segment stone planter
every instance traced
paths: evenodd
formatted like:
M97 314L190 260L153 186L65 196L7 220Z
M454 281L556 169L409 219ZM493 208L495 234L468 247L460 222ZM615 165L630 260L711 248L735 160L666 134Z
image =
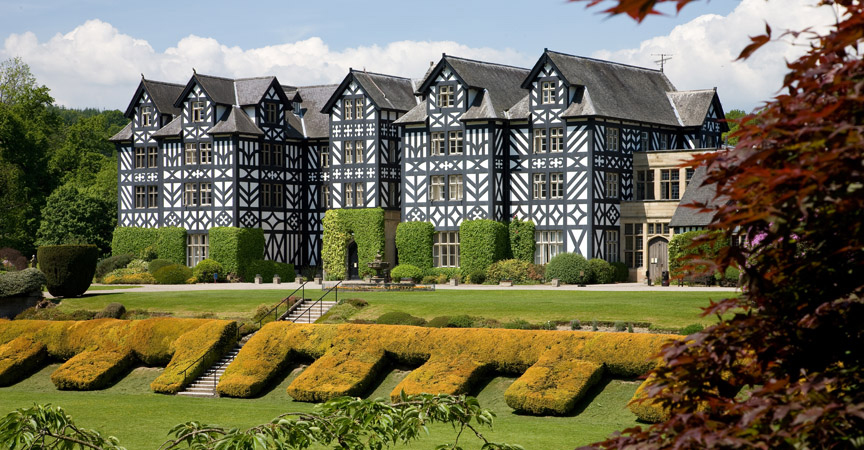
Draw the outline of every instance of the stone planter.
M262 284L263 280L261 275L257 273L254 279L254 283L257 284Z
M551 282L550 282L553 287L560 287L560 280L556 278L554 279L552 279Z
M314 284L321 285L322 283L322 278L320 277L315 277L314 280Z
M459 286L459 279L457 278L451 278L449 281L449 285L452 286Z
M303 278L302 276L298 276L296 277L295 278L295 283L299 284L303 283Z
M274 275L273 280L273 284L281 284L281 277L278 276L280 275Z
M512 287L513 283L511 280L502 280L499 282L499 286L506 287Z

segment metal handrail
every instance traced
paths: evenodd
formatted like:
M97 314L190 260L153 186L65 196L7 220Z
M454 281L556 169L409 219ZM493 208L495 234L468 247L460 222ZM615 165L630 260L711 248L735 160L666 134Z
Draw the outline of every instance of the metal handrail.
M341 280L331 287L320 297L301 313L297 317L294 321L295 323L301 318L309 312L308 323L312 323L311 316L311 311L317 304L319 307L319 318L323 313L323 305L322 301L330 292L335 290L335 300L338 304L338 286L343 282Z
M185 384L187 380L187 371L200 361L211 353L218 349L215 347L209 350L202 355L190 364L182 371L184 376L183 383ZM236 337L238 343L241 339L239 327L237 328ZM214 385L214 393L215 391L215 383Z
M305 285L309 281L304 281L301 285L285 298L266 313L262 315L258 322L259 328L261 328L263 320L269 316L271 312L274 313L274 321L279 321L278 309L281 305L289 300L297 291L301 291L301 298L305 299ZM288 309L289 313L294 305L293 305Z

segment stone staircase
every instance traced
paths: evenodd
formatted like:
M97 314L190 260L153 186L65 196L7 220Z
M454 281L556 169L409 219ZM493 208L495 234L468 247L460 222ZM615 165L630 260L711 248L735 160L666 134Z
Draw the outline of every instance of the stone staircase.
M255 333L243 337L235 347L183 390L177 393L177 395L192 397L217 397L216 387L227 366L231 364L241 349ZM306 311L315 301L310 299L305 299L289 313L284 314L278 319L298 323L313 323L331 308L336 305L336 301L321 301L310 310Z

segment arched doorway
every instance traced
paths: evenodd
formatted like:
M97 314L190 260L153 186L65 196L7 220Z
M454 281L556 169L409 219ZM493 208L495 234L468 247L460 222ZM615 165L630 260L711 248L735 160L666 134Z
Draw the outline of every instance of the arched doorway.
M346 273L347 277L346 278L350 280L359 278L359 264L358 247L356 242L352 240L347 246L346 259L346 265L347 269Z
M655 281L662 276L662 272L668 271L668 240L661 237L657 237L649 241L649 247L648 245L649 278L653 281Z

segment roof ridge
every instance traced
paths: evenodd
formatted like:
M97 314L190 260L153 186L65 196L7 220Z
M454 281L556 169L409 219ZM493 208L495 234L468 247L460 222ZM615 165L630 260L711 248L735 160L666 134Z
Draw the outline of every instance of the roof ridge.
M298 89L309 88L330 87L337 87L341 84L339 83L335 84L321 84L317 85L299 86L295 87Z
M370 72L365 70L362 70L350 69L351 72L363 73L369 75L381 76L391 78L403 79L406 80L411 81L411 78L392 75L374 72Z
M443 58L451 58L480 64L497 66L516 69L523 70L529 72L532 70L530 69L513 65L484 61L444 54Z
M157 80L153 80L144 78L143 81L149 83L153 83L166 85L170 86L181 87L181 88L185 87L185 84L181 84L162 81Z
M652 69L644 67L628 64L596 58L594 58L570 54L547 49L545 52L550 53L554 53L570 57L603 63L616 65L625 67L659 73L663 73L660 69Z
M219 76L194 73L193 77L203 76L201 77L210 78L219 79L227 81L232 81L230 82L236 81L235 79Z
M265 75L267 76L252 77L248 77L238 78L232 79L235 81L255 80L260 79L273 79L277 78L273 75Z

